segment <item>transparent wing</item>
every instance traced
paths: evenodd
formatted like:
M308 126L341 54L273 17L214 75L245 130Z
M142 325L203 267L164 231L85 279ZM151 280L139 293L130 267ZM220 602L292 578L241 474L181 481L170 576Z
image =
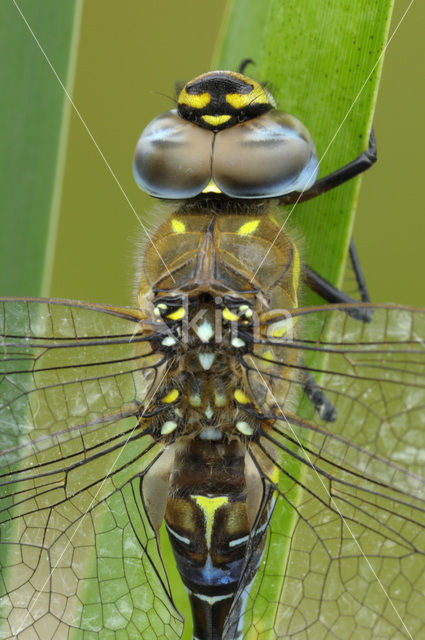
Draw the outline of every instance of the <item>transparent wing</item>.
M300 310L296 315L276 317L263 325L253 353L242 357L248 381L265 411L260 443L251 445L251 453L266 483L275 489L276 500L264 560L249 594L246 579L240 585L240 597L247 598L243 637L307 639L425 638L425 311L370 304L371 321L365 324L348 316L343 306ZM301 389L306 372L313 375L337 413L334 422L323 422ZM261 472L261 459L274 456L279 482ZM227 639L236 637L237 620L229 616ZM286 324L288 329L281 338L270 338ZM250 577L249 560L246 575Z
M1 303L0 381L0 558L2 569L0 583L0 638L55 639L113 637L180 638L182 622L172 603L167 579L158 550L156 537L144 510L140 493L140 481L148 465L160 452L143 428L140 416L149 406L149 394L161 381L165 365L163 356L155 354L151 346L152 332L140 311L60 301L9 299Z

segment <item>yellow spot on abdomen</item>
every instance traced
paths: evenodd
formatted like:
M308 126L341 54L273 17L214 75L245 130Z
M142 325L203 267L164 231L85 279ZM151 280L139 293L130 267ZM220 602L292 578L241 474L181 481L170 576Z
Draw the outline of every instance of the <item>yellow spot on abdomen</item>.
M238 229L237 233L241 235L248 235L254 232L257 228L260 222L258 219L256 220L249 221L244 224Z
M182 221L178 220L174 217L171 221L172 230L176 233L183 233L186 231L186 227L184 223Z
M232 313L227 307L223 309L222 314L223 318L228 321L237 321L239 320L239 316L236 314Z
M236 389L234 393L234 397L237 402L241 404L247 404L251 401L249 399L244 393L241 389Z
M179 396L179 392L177 389L173 389L161 399L161 402L166 403L171 403L175 401Z
M226 406L227 402L227 396L221 393L215 392L215 405L218 407L222 407Z
M206 520L206 536L208 549L210 548L211 544L212 529L216 511L223 505L228 503L228 496L223 496L209 497L198 495L194 495L193 498L203 512Z
M172 320L177 320L182 319L185 315L185 311L183 307L179 307L176 311L172 313L167 315L166 317Z

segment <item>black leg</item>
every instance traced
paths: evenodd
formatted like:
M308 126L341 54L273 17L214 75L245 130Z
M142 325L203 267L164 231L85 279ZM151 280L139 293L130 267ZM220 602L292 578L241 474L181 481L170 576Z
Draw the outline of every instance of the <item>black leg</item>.
M374 133L372 128L370 135L368 149L362 153L352 161L334 172L316 181L314 185L309 189L301 193L297 192L293 192L284 196L279 200L279 204L289 204L297 202L303 202L318 196L325 192L330 190L349 180L370 168L377 161L377 151Z
M357 284L361 298L362 302L370 302L370 298L364 276L353 240L351 239L350 243L349 252L351 262L354 272Z
M347 313L354 318L363 322L370 322L371 318L371 314L370 309L354 306L359 301L335 287L328 281L312 269L305 264L303 272L303 278L305 283L314 291L320 295L323 299L332 304L343 304L350 303L354 307L347 309ZM364 278L358 263L359 272L356 272L356 280L359 273L364 283ZM355 271L356 269L353 264Z
M303 386L304 391L322 420L329 422L335 421L337 413L334 407L321 388L310 374L307 374L304 379Z
M307 285L327 301L331 303L356 303L357 301L335 287L306 265L304 268L303 278ZM331 422L335 420L337 415L336 411L332 404L326 396L325 392L321 389L310 374L306 374L303 383L303 389L305 393L322 419L326 421ZM350 258L355 275L357 284L362 302L370 302L369 296L365 280L360 264L353 240L351 240L349 251ZM372 314L371 309L354 306L346 311L347 313L356 319L365 322L370 322Z
M309 200L347 181L371 167L377 160L376 144L373 129L370 135L368 149L351 162L338 170L319 180L308 190L301 194L296 192L287 195L280 199L280 204L287 204ZM371 313L370 309L355 306L356 300L338 289L309 267L305 265L303 276L304 280L309 287L316 292L329 303L350 303L354 306L347 311L351 316L363 322L371 322ZM303 384L303 388L305 393L322 419L329 422L335 421L337 415L334 407L311 375L306 374ZM369 302L370 300L365 280L354 244L351 239L349 253L356 279L362 302Z

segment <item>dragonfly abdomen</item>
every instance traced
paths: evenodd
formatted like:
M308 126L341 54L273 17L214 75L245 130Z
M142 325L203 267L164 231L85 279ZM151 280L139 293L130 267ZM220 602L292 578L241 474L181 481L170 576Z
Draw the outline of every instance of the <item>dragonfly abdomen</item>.
M189 595L194 623L194 638L201 640L218 640L222 637L224 625L229 614L245 564L248 545L254 544L259 563L264 545L266 527L257 527L256 518L263 496L262 483L242 443L235 439L228 442L214 442L191 439L179 445L170 479L169 492L165 515L165 521L178 569ZM256 522L255 540L251 540L251 532ZM266 510L262 510L262 518L266 520Z

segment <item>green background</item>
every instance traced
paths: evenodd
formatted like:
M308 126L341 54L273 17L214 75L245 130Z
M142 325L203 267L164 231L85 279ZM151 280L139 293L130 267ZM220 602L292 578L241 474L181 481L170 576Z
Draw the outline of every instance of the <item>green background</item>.
M84 0L73 96L76 105L137 213L143 217L150 229L155 227L155 202L138 190L132 178L131 164L134 145L142 129L155 115L173 106L174 82L187 80L210 68L213 51L223 17L225 0L217 0L212 5L193 0L178 3L168 0L153 4L137 0ZM373 300L400 302L425 306L425 289L423 282L425 269L423 201L425 193L424 167L425 127L423 115L424 97L423 67L424 57L422 26L425 22L425 5L416 0L388 48L375 119L379 163L364 177L355 228L356 241ZM52 282L43 293L55 296L131 305L134 291L134 260L142 233L133 212L117 186L103 160L76 116L72 113L65 169ZM406 0L396 0L391 33L410 2ZM49 39L54 36L45 29L42 44L49 50ZM31 102L24 101L19 118L32 108ZM30 288L13 293L30 295L39 293ZM59 97L62 90L53 77ZM42 54L34 47L34 56ZM31 38L24 30L21 36ZM0 63L7 66L7 57Z
M155 227L155 202L140 192L134 183L131 172L132 154L138 135L151 118L173 106L174 82L187 80L210 68L214 48L223 18L225 0L218 0L212 5L193 0L183 4L168 0L152 3L136 0L84 0L73 96L77 107L136 211L146 220L150 229ZM375 119L379 163L364 177L355 228L356 241L373 300L400 302L425 306L425 288L423 282L425 267L423 206L425 191L423 150L425 141L423 68L425 62L422 27L425 22L425 5L416 0L388 48ZM60 213L52 281L43 293L55 296L121 304L132 304L135 254L142 233L134 215L80 121L72 114L64 171L64 187L60 201ZM52 58L53 65L64 75L63 64L52 44L60 41L60 33L44 21L42 31L36 34ZM0 144L10 145L10 134L39 102L25 99L18 103L13 123L3 122ZM13 212L19 225L31 222L31 206L22 198L22 210ZM409 0L396 0L392 31L408 6ZM25 245L21 247L20 264L28 263L38 253ZM39 1L23 5L30 20L45 5ZM8 293L32 295L40 293L29 284L20 290L8 289ZM58 99L62 98L62 89L45 64ZM6 51L0 62L4 71L15 51ZM8 21L15 19L12 0L0 0L8 6ZM3 23L1 32L5 47L8 25ZM19 38L32 38L24 27ZM33 56L42 56L35 45ZM49 113L49 102L44 109Z
M212 6L198 1L149 3L132 0L88 0L84 3L75 79L74 100L81 114L137 212L146 218L149 229L155 226L155 202L140 192L133 182L131 164L134 145L142 129L155 115L173 106L174 81L183 81L211 68L211 59L226 2L218 0ZM424 190L424 85L421 71L424 62L422 26L425 20L425 6L416 1L388 48L375 120L380 162L363 180L355 229L355 236L373 300L425 305L425 288L423 284L425 261L424 249L425 225L423 214ZM131 305L133 295L134 259L142 232L132 211L77 117L72 114L52 284L49 293L54 296ZM397 0L391 32L408 5L405 0Z

